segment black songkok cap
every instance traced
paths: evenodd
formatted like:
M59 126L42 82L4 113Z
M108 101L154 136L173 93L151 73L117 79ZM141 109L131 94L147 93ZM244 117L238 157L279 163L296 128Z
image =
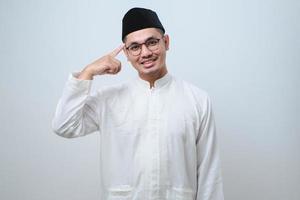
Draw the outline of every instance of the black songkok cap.
M136 31L147 28L158 28L162 30L165 34L165 30L162 25L156 13L153 11L149 9L141 8L131 8L124 16L122 22L122 41L124 41L124 39L128 34L133 32Z

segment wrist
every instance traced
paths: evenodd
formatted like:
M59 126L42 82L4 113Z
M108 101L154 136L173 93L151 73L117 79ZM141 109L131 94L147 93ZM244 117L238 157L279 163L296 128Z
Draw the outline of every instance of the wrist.
M83 69L80 73L78 77L78 79L87 80L93 80L93 76L94 76L92 72L91 73L88 67L87 67Z

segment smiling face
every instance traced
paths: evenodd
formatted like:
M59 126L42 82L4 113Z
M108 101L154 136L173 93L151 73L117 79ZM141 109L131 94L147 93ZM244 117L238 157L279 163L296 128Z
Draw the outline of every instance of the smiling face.
M166 60L166 52L169 47L169 39L168 35L163 35L158 29L154 28L147 28L145 29L139 30L131 33L127 35L124 41L126 47L125 52L128 60L132 65L138 72L140 77L146 81L153 82L163 76L167 73ZM129 47L137 44L141 44L141 51L139 55L133 55L128 48ZM151 39L159 39L157 49L153 50L150 50L152 44ZM148 44L150 49L146 48ZM147 44L142 44L145 43Z

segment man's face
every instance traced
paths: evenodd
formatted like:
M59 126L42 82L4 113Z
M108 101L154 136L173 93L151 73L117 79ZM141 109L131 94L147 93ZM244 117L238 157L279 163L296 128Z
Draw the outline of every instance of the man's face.
M148 28L133 32L127 35L125 41L125 52L129 61L130 61L133 66L138 72L140 76L146 78L164 74L166 71L166 52L169 47L169 38L167 34L163 36L161 32L155 28ZM130 47L134 47L134 49L144 42L146 44L141 45L140 53L137 55L133 55L131 50L130 52ZM157 46L152 47L159 38ZM148 49L147 47L148 44Z

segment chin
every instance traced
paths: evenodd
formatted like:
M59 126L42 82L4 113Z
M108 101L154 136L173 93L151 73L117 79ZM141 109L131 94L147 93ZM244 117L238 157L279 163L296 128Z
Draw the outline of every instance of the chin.
M151 74L156 72L160 70L159 69L156 65L153 65L153 66L145 68L144 66L141 66L141 70L140 71L144 74Z

